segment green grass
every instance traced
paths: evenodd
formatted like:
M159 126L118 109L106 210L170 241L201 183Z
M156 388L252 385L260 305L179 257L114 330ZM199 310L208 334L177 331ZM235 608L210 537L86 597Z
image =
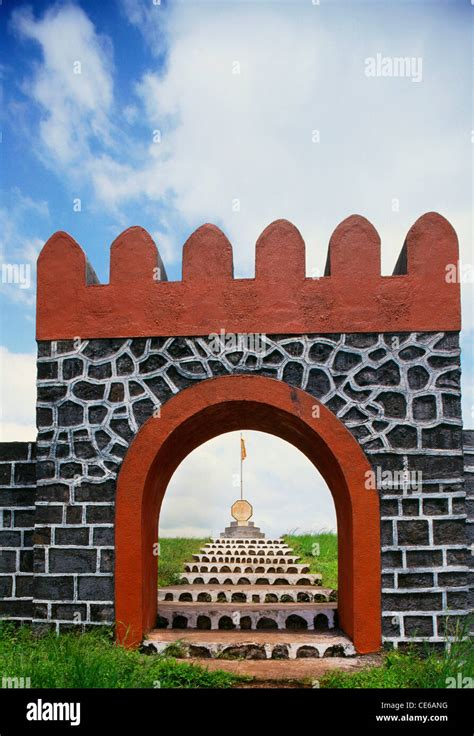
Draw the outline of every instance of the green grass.
M101 628L95 632L54 634L50 633L40 637L34 635L28 626L18 626L0 621L0 677L30 678L31 688L229 688L249 679L221 671L210 672L201 667L180 662L168 655L146 655L134 650L128 650L114 644L111 630ZM386 654L382 666L366 668L355 673L331 672L320 678L320 688L446 688L449 682L448 678L467 677L474 678L474 650L471 642L459 638L452 644L450 652L421 654L414 649L405 653L393 652Z
M0 685L2 677L30 678L31 688L228 688L245 679L222 671L211 672L201 667L177 661L167 656L142 654L136 650L128 650L115 644L110 629L83 633L49 633L40 637L34 635L28 626L14 626L10 623L0 621Z
M158 578L160 587L179 584L180 582L178 575L184 571L183 564L192 559L192 554L199 552L200 548L210 541L209 537L204 539L195 538L160 538L160 552L158 570Z
M337 590L338 584L337 547L337 535L332 532L322 532L311 534L297 534L291 533L284 536L286 543L294 549L295 553L301 558L301 562L309 564L311 573L322 573L322 587L331 588Z
M355 673L348 673L337 671L328 673L320 680L320 687L331 688L417 688L421 689L432 688L446 688L451 681L447 678L454 678L458 688L458 674L463 678L467 677L474 678L474 648L471 641L459 638L451 646L450 650L443 653L430 653L427 645L424 653L416 650L415 645L405 653L394 651L387 653L381 666L375 667L368 667Z

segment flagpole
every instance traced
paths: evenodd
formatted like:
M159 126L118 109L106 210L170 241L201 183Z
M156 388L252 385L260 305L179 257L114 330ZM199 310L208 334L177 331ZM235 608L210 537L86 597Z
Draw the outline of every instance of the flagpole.
M242 454L243 456L242 449L242 433L240 433L240 441L241 439L240 446L240 484L241 496L241 500L243 500L243 459Z

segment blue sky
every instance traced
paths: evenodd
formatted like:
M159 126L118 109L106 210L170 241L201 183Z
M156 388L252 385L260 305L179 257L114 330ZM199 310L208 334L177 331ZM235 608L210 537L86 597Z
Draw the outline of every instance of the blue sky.
M2 439L34 439L34 261L50 233L62 228L73 235L86 252L101 281L108 281L109 245L124 228L137 223L152 232L171 278L180 278L181 246L192 230L207 220L222 226L233 244L236 276L253 276L254 242L267 223L284 216L297 224L307 244L307 275L322 274L329 237L339 222L353 212L366 216L381 234L383 273L390 274L408 229L423 212L437 210L450 220L459 235L463 264L472 265L471 182L472 141L470 24L473 7L468 0L350 2L298 0L152 2L148 0L78 0L71 2L4 0L0 10L2 18L3 80L0 243L2 263L31 263L33 274L31 289L0 283L1 315L0 355L4 386ZM473 280L463 284L463 385L465 426L472 426L474 401L472 352L474 328ZM377 56L422 59L419 76L367 77L366 60ZM80 198L80 213L72 206Z

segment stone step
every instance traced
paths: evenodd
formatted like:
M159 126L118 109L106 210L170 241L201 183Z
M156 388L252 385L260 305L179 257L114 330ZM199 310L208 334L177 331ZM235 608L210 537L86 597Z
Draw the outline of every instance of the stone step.
M179 601L245 603L282 603L286 605L289 602L324 602L335 601L337 597L337 591L317 586L279 585L272 585L270 590L268 585L230 585L226 586L220 585L183 585L169 586L158 588L158 601Z
M199 549L199 552L205 554L211 553L216 554L232 554L251 555L274 556L282 555L283 556L294 555L295 553L293 549L289 547L274 546L268 547L261 547L258 545L254 545L247 547L242 547L241 545L229 546L206 545Z
M337 603L293 603L279 604L179 602L158 602L157 628L213 630L237 629L244 630L268 630L281 629L322 631L335 628L336 623Z
M224 543L235 544L243 543L245 545L251 545L257 543L263 546L267 545L271 546L275 544L285 544L282 538L261 538L257 539L232 537L211 537L211 541L210 544L220 544Z
M352 657L356 655L352 642L341 632L335 629L324 633L293 631L244 631L234 630L230 631L220 630L216 631L168 629L155 629L148 634L141 647L148 652L162 653L172 645L173 656L209 658L219 657L225 659L282 659L340 657Z
M223 564L228 562L232 563L243 564L247 563L256 564L295 564L301 558L296 556L260 557L247 557L245 554L241 555L231 555L233 556L218 554L192 554L193 559L199 562L215 563L219 563Z
M291 565L287 564L281 565L256 564L218 563L205 563L192 562L183 564L185 572L222 573L261 573L266 574L271 573L298 574L309 573L310 567L306 564L297 564Z
M223 585L250 585L254 584L259 585L310 585L321 585L321 575L307 573L299 574L291 573L213 573L186 572L179 575L180 579L185 583L206 585L210 584Z
M262 559L281 560L281 564L290 564L295 561L297 557L295 553L275 550L270 552L254 550L250 552L242 550L223 551L205 550L199 550L197 554L203 557L214 558L227 558L234 557L236 562L252 558L252 562L258 562ZM271 563L263 563L267 565Z
M294 551L290 547L284 548L273 547L269 548L263 548L256 546L247 548L241 547L223 547L205 546L200 549L200 553L205 554L230 554L266 556L289 556L294 555Z
M209 545L220 546L242 546L247 547L251 546L270 547L283 547L288 546L284 539L276 539L248 538L226 537L228 538L211 539L205 543Z
M251 547L270 548L274 547L283 548L289 548L289 545L283 540L273 540L273 541L258 539L251 539L243 540L236 538L228 538L219 540L206 542L206 546L221 547L240 547L247 548Z
M247 528L245 532L241 529L239 530L231 523L231 527L226 527L224 531L221 535L221 538L235 538L258 539L264 539L265 535L258 527L252 526Z

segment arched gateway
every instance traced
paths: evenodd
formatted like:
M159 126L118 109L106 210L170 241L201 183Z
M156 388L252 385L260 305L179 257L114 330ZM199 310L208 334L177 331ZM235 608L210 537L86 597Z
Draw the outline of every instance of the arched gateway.
M3 511L0 616L56 628L116 623L120 638L134 645L153 624L156 610L156 559L153 552L161 501L174 468L196 446L217 434L240 427L271 432L298 447L322 473L335 500L339 536L339 624L361 652L375 651L382 642L443 641L450 622L462 621L469 611L469 532L472 528L472 505L466 505L466 491L472 494L469 466L465 476L462 457L472 455L473 436L462 432L459 343L460 315L457 238L448 221L431 212L412 225L392 276L380 276L380 240L372 225L360 216L348 217L332 234L324 276L305 277L305 247L299 232L286 220L272 223L257 240L255 279L233 279L232 246L220 230L210 224L198 229L184 245L182 281L169 282L152 238L142 228L129 228L111 246L110 283L100 284L79 245L67 234L58 232L46 243L38 259L37 339L38 347L37 442L0 444L0 507Z
M151 418L143 425L129 448L118 478L115 525L115 552L116 618L120 634L127 643L141 641L144 633L155 625L157 610L156 540L160 507L170 478L181 461L195 448L218 434L242 428L258 430L279 436L301 450L321 472L333 495L338 523L339 594L338 609L340 626L351 637L358 652L370 652L379 648L381 640L380 597L380 525L378 493L365 487L371 467L357 442L343 424L325 407L305 392L273 379L259 376L237 375L206 380L182 392L165 404L159 418Z

